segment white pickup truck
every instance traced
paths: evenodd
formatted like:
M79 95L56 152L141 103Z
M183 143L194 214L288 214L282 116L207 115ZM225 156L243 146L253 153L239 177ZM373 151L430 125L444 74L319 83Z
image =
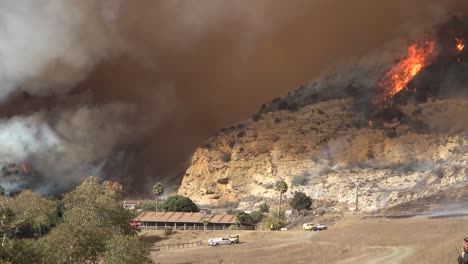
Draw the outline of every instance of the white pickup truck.
M315 228L317 229L315 230L322 231L322 230L326 230L329 228L324 224L318 223L320 224L317 224Z
M222 237L224 238L212 238L208 240L208 245L212 246L227 245L231 245L235 243L235 242L228 238Z

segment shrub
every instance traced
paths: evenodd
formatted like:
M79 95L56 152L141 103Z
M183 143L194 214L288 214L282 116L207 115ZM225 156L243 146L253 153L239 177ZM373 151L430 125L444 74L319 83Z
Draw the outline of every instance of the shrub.
M224 184L224 185L229 183L229 178L222 178L220 179L219 179L216 181L220 184Z
M312 198L302 192L295 192L293 198L290 202L290 204L293 209L298 210L299 213L304 210L310 210L312 205Z
M262 114L257 113L253 115L252 116L252 120L255 122L260 120L262 116L260 115Z
M263 220L264 216L265 215L261 212L259 211L255 211L251 213L252 223L254 224L259 223Z
M225 162L229 162L231 159L231 153L224 153L221 158L222 161Z
M170 227L165 227L164 230L164 234L167 236L171 235L173 233L173 229Z
M309 182L309 175L308 173L304 173L300 175L298 175L293 177L291 182L292 186L304 186L308 184Z
M259 210L260 212L264 213L268 213L270 209L270 205L265 202L264 201L261 205L260 203Z
M226 213L231 215L235 214L236 215L240 212L244 212L242 211L237 209L231 208L227 210L226 209Z
M286 220L285 211L283 210L280 211L279 218L278 217L278 211L274 209L270 210L269 214L263 218L262 223L263 227L267 229L278 229L285 226L287 222Z
M335 170L333 170L333 169L329 167L325 167L325 168L321 170L320 175L323 176L330 174L335 172Z
M238 138L241 138L245 136L246 135L245 131L240 131L237 135Z
M237 124L236 127L238 129L245 128L245 124L241 123L239 124Z
M208 150L212 149L212 147L210 143L208 142L204 142L206 143L203 143L200 147L204 149L208 149Z
M290 112L295 112L299 110L299 107L297 103L292 103L288 105L287 108Z
M440 179L444 177L444 171L440 168L439 168L435 170L435 175Z
M287 102L283 100L284 101L279 102L278 107L279 110L284 110L288 108L288 104Z
M154 212L159 210L157 210L157 206L156 202L145 202L142 206L142 211L147 212ZM161 207L160 205L159 208Z

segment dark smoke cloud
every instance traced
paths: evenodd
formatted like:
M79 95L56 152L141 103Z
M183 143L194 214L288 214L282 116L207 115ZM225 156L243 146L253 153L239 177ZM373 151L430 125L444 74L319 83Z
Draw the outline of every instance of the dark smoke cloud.
M26 131L32 140L42 144L30 151L30 140L14 141L28 153L19 155L3 154L7 162L20 162L24 159L33 160L38 169L52 182L74 182L88 170L98 167L103 176L117 178L135 190L145 189L158 179L177 186L174 180L184 170L192 150L221 127L244 119L257 110L261 104L319 76L330 68L359 58L364 63L372 58L362 56L370 52L377 54L392 42L410 39L422 34L448 14L468 12L467 1L395 1L391 0L377 1L301 0L281 1L259 0L252 1L180 0L154 1L83 0L79 1L39 0L11 0L0 3L0 18L3 28L0 33L1 75L2 85L0 97L4 100L2 134L17 134L17 130ZM102 170L111 167L116 171L126 170L125 175L113 176ZM44 135L51 135L53 144L44 144ZM63 150L59 165L52 161ZM79 101L84 93L91 98L84 103ZM87 169L70 173L81 165ZM116 163L130 163L120 168ZM399 51L384 51L393 55Z

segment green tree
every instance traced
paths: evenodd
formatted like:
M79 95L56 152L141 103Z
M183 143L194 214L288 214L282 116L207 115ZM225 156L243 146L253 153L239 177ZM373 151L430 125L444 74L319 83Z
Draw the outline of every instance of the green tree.
M41 253L40 248L36 240L32 239L11 239L7 241L3 247L0 247L0 263L40 263L41 257Z
M199 209L196 205L190 198L180 195L176 195L169 197L161 206L162 209L166 211L173 212L197 212L200 210Z
M136 236L115 235L106 243L106 251L104 255L104 264L147 264L154 263L151 258L149 250L147 245Z
M122 208L120 201L122 187L120 184L112 182L104 182L101 185L96 177L90 177L75 189L69 193L66 194L63 200L63 222L53 229L50 234L41 241L43 246L44 258L44 263L94 263L103 255L106 250L107 242L115 235L135 235L136 229L128 224L133 217L130 211Z
M305 193L296 191L294 194L293 198L290 202L290 206L294 209L298 211L300 213L304 210L310 210L312 205L312 198L306 195Z
M283 194L287 192L288 188L288 186L286 182L282 179L278 181L277 181L275 185L275 190L279 192L280 194L278 209L278 222L280 218L280 216L282 201Z
M240 226L249 225L253 224L253 219L251 215L247 213L243 212L239 212L236 214L236 218L237 222Z
M263 220L264 216L264 213L263 213L259 211L255 211L250 214L252 218L252 222L255 224L259 223Z
M164 191L164 189L162 183L158 182L153 187L153 193L155 197L156 203L156 212L158 211L158 207L160 195L162 195Z
M286 224L286 219L285 212L284 210L279 212L273 209L271 210L270 210L269 214L264 217L262 221L262 224L264 228L269 229L278 229L285 226Z
M270 209L270 205L265 202L264 201L261 205L260 203L259 210L260 212L264 213L268 213Z
M51 228L57 224L59 220L58 213L58 202L44 198L37 194L27 190L22 192L14 198L4 196L0 196L0 216L1 218L0 233L2 237L1 247L5 246L6 240L9 239L32 238L39 238L46 234Z
M147 212L149 211L154 212L158 211L157 207L159 206L155 203L157 202L146 202L144 203L143 203L142 207L142 211Z

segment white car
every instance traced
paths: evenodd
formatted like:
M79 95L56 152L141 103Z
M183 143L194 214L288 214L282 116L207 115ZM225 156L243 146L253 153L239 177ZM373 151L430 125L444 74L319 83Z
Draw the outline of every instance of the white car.
M329 228L324 224L319 224L321 223L317 224L315 228L317 228L315 229L319 231L326 230Z
M212 246L227 245L231 245L235 243L235 242L228 238L222 237L224 238L213 238L208 240L208 245Z

